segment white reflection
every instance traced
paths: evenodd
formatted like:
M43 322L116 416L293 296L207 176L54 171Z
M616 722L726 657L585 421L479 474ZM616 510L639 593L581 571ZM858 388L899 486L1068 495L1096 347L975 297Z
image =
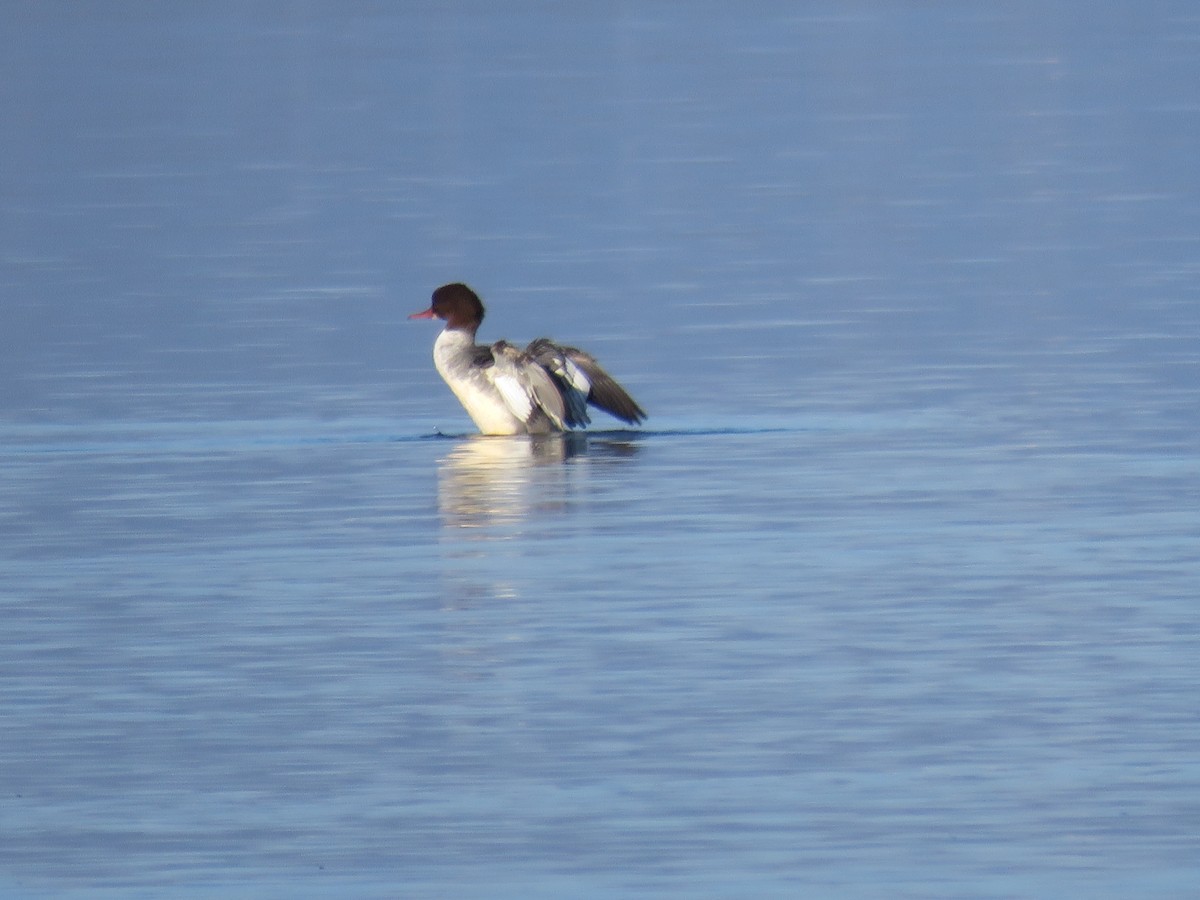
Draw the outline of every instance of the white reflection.
M567 460L587 454L586 436L565 434L533 437L474 437L459 444L442 459L439 469L439 508L444 529L484 529L478 539L496 539L506 535L486 529L490 526L521 523L536 509L540 513L561 511L566 504Z
M439 461L438 495L443 553L447 564L443 577L443 603L449 608L469 608L484 602L518 599L525 593L525 574L535 562L544 535L588 526L590 486L599 475L599 467L628 460L638 449L632 440L581 434L565 434L533 437L474 437L457 444Z
M439 463L438 501L443 530L456 532L445 536L457 541L508 539L520 533L519 526L536 518L542 520L568 511L574 494L591 476L594 465L627 459L638 452L635 441L570 433L535 437L472 437L455 446ZM463 535L463 529L480 531L478 535Z

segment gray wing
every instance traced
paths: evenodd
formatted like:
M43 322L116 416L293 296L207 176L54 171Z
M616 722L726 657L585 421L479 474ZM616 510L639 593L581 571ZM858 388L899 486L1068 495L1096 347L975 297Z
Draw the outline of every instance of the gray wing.
M566 412L566 422L572 427L588 425L590 421L586 406L592 386L591 382L580 368L567 358L562 348L545 338L539 338L530 344L526 351L556 382L563 398Z
M545 417L555 430L564 430L567 417L563 399L554 381L532 356L505 341L499 341L491 346L494 363L487 373L511 412L533 430L537 427L538 418Z
M589 403L630 424L638 424L648 416L619 383L608 374L590 354L576 348L556 344L545 338L539 338L529 345L526 352L554 377L565 396L570 424L585 424L589 421L584 403ZM582 400L576 409L573 405L580 396Z

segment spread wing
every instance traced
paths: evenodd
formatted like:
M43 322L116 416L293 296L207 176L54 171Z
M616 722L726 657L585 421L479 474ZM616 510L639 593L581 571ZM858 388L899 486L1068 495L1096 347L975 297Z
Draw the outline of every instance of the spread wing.
M531 343L526 351L536 362L554 378L562 395L566 411L566 422L572 427L590 424L590 418L587 412L587 401L592 388L592 382L583 371L564 354L564 349L545 338L539 338Z
M606 372L590 354L576 348L556 344L545 338L539 338L529 345L526 352L553 376L565 398L569 425L589 423L585 403L589 403L630 424L639 424L647 415L622 386Z
M557 430L564 430L567 415L562 396L551 377L531 356L505 341L498 341L491 348L494 364L486 371L512 414L528 425L543 415Z

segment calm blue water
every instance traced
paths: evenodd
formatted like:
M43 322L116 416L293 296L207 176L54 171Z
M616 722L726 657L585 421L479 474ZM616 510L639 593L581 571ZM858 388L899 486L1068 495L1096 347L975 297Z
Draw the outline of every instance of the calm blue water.
M1200 16L1187 3L1016 3L972 11L935 4L691 4L493 5L235 4L198 9L44 3L0 12L0 335L0 895L18 897L413 896L1194 897L1200 888L1200 609L1200 176ZM481 439L431 367L432 324L406 322L440 282L469 280L490 304L482 338L550 336L590 348L652 414L646 427L555 440Z

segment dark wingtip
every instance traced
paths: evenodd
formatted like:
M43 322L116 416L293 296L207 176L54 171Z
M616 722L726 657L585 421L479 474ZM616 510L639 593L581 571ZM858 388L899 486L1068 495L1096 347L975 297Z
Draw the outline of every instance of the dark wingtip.
M591 404L630 424L638 425L649 416L623 387L605 371L591 355L574 348L563 348L564 352L581 368L592 382L592 387L588 399Z
M539 338L529 344L527 350L560 384L565 395L574 391L555 371L562 365L555 362L555 357L567 357L584 372L591 383L591 389L587 397L586 402L631 425L638 425L648 417L647 413L636 403L626 390L609 375L590 354L573 347L559 345L546 338ZM578 418L577 424L587 424L589 420L585 412Z
M604 403L594 403L615 417L631 425L639 425L648 418L648 414L626 393L622 390L620 398L611 398Z

